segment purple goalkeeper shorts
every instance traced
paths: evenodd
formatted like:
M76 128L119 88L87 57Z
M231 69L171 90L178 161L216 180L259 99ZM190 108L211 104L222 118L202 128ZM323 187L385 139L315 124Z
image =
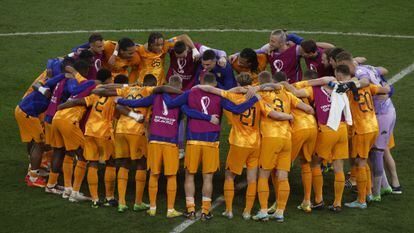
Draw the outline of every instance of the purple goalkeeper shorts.
M376 116L378 121L379 129L379 134L376 140L374 147L380 149L384 150L388 148L388 145L395 125L396 119L396 113L395 109L393 105L389 106L388 111L382 111L382 114L377 114Z

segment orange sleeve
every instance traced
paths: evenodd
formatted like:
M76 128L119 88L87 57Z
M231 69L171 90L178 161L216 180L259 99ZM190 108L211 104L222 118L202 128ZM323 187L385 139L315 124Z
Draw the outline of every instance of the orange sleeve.
M86 103L87 108L88 107L93 105L99 98L99 96L93 94L93 95L88 96L84 98Z
M79 84L80 83L83 81L84 81L88 80L79 73L78 72L75 76L75 78Z
M371 95L375 95L378 94L379 90L381 86L372 84L370 84L369 87L371 94Z
M110 58L114 51L115 50L116 42L107 40L107 41L104 42L104 56L105 54L106 61Z
M164 45L162 51L163 49L163 53L167 53L168 51L174 47L176 40L177 42L177 37L173 37L169 39L164 41Z
M291 93L289 92L287 92L288 96L289 96L291 105L293 108L297 108L297 105L300 103L302 103L302 101Z
M259 67L258 65L258 69L260 72L266 70L267 62L267 55L263 54L258 54L257 56Z

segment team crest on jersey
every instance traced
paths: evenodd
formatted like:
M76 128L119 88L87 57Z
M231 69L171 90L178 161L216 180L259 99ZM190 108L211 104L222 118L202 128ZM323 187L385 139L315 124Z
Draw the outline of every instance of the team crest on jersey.
M219 78L221 78L222 74L220 73L218 73L215 75Z
M210 98L207 96L203 96L201 99L202 113L203 111L203 113L208 115L208 111L207 109L210 104Z
M282 60L278 59L274 61L273 64L273 65L277 72L280 72L283 68L284 64Z

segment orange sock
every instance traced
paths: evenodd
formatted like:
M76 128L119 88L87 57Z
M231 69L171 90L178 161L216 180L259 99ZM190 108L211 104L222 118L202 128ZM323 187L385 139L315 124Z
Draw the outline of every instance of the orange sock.
M277 199L278 187L278 183L276 175L276 171L274 170L272 170L271 175L272 182L274 190L275 200Z
M310 203L311 192L312 186L312 172L311 168L310 163L305 163L301 165L301 173L302 181L304 192L304 202L309 203Z
M232 204L234 196L234 181L229 179L225 179L224 184L224 196L226 204L226 211L228 212L232 211Z
M118 173L117 181L118 183L118 188L119 204L122 205L126 205L126 201L125 199L127 187L128 179L128 175L129 171L127 168L121 167L120 166Z
M93 166L89 166L88 171L87 178L90 194L93 201L95 201L99 200L98 191L98 168Z
M73 166L73 157L66 155L64 158L63 164L62 166L64 181L64 187L67 188L73 187L72 186Z
M85 175L86 171L86 162L84 161L80 161L78 160L75 167L74 174L73 191L79 191Z
M354 165L352 167L351 165L350 172L350 179L353 184L355 184L357 177L357 167L358 166Z
M187 211L188 213L193 212L195 212L195 201L194 197L186 197L186 205Z
M250 182L252 183L248 183L246 193L246 203L244 211L246 213L250 213L252 208L254 204L255 199L257 190L257 183L255 182Z
M366 201L366 192L367 180L366 167L358 167L357 170L358 174L357 175L357 181L358 197L358 201L361 203L365 203Z
M115 187L116 173L116 168L111 166L106 166L104 178L105 186L105 191L106 197L108 200L114 198Z
M167 206L168 210L173 209L174 209L176 195L177 187L177 182L176 175L172 175L167 177Z
M157 174L151 174L150 176L148 190L149 194L150 206L151 208L155 208L156 206L156 201L158 189L158 181L159 175Z
M277 209L280 210L285 210L287 201L290 193L290 187L288 179L284 179L286 180L278 180L278 188Z
M267 211L268 207L269 190L268 179L259 177L258 182L258 188L257 186L258 192L258 197L260 205L262 211Z
M323 199L322 195L323 195L322 191L323 185L323 179L322 172L320 166L316 166L318 167L312 167L312 184L314 192L315 199L315 203L319 203L323 201Z
M335 195L334 206L343 206L341 205L342 201L342 197L345 184L345 177L344 172L336 172L335 175L334 185Z
M135 200L135 204L140 204L142 203L143 195L145 187L146 181L146 174L147 174L146 170L136 170L135 179L136 185Z
M202 197L202 213L207 214L210 212L211 206L211 198L206 197Z
M372 195L372 180L370 168L368 164L366 166L367 181L366 194L367 195Z
M53 187L57 184L57 180L58 180L59 173L57 173L50 171L49 175L48 184L47 182L47 187L53 188L51 187Z

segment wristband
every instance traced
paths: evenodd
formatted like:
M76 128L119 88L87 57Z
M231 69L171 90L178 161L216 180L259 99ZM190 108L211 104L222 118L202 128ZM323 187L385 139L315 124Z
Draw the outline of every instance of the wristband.
M328 83L328 85L329 87L334 88L335 87L335 83L331 81Z
M129 84L123 84L122 87L124 88L129 86Z
M114 56L118 56L118 51L116 50L114 50L113 54Z
M42 86L38 88L38 91L43 95L45 95L46 91L51 89L47 88L46 88Z

